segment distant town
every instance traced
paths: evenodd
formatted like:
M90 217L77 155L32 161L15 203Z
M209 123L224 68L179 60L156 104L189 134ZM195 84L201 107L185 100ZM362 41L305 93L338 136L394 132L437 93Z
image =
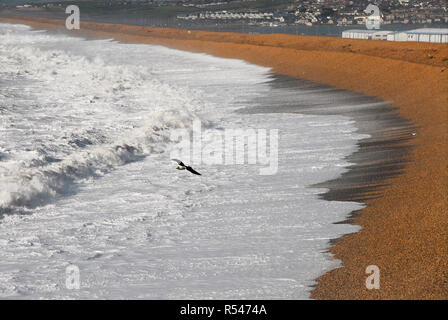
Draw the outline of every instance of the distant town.
M366 18L371 14L364 11L369 3L377 5L380 10L381 25L396 24L426 24L448 24L448 2L444 0L375 0L371 1L361 0L305 0L301 1L263 0L227 0L170 1L144 0L140 1L106 0L74 1L44 1L38 0L26 2L18 0L9 0L0 4L0 9L13 9L17 11L42 11L55 12L62 10L67 3L74 4L78 3L90 12L97 10L103 13L107 10L123 10L127 13L135 13L157 15L176 20L184 24L219 24L234 23L275 27L275 26L298 25L310 26L319 25L353 26L365 24Z
M230 21L244 21L248 23L271 25L282 25L299 24L311 26L315 24L322 24L346 26L353 25L364 25L369 14L365 13L365 10L370 1L322 0L305 0L303 1L292 1L284 10L264 11L257 9L237 10L205 11L201 11L176 16L180 19L195 21L199 20ZM448 2L443 0L434 1L391 0L393 1L371 1L370 3L375 4L380 8L381 24L417 24L448 23ZM209 3L199 4L189 3L183 5L200 9L223 4L223 2L211 2Z

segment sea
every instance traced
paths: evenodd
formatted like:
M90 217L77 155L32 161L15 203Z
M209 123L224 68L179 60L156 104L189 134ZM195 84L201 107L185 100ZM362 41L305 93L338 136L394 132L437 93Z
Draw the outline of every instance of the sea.
M349 170L349 156L358 151L360 141L368 136L359 131L355 120L351 116L292 112L281 108L299 102L307 107L341 105L334 90L305 85L292 88L279 85L279 80L269 69L238 60L176 50L154 45L120 43L112 39L94 40L35 30L23 25L0 24L0 298L29 299L309 299L316 278L342 264L328 253L331 240L360 230L358 226L336 223L346 219L354 211L364 208L364 204L354 201L325 200L321 195L329 190L315 185L338 178ZM238 148L229 150L225 133L242 131L255 135L240 140L244 157L238 160ZM178 170L173 158L183 161L202 175L195 175L185 170ZM270 158L254 157L263 150Z

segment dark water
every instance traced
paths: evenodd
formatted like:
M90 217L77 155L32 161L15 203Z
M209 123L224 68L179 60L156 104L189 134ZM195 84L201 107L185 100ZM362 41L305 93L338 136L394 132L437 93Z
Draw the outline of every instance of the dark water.
M201 30L221 32L234 32L239 33L262 34L282 33L287 34L323 36L341 36L343 31L353 29L367 29L364 25L343 26L325 25L315 25L310 27L301 25L281 26L277 27L261 26L237 25L232 25L218 25L186 26L179 26L182 28L186 28L194 30ZM381 30L395 31L404 30L408 30L427 27L438 28L446 28L448 25L416 25L386 25L382 26Z

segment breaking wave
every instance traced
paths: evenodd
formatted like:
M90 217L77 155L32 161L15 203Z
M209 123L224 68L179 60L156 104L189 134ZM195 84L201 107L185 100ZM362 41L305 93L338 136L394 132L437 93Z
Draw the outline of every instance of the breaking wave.
M69 193L74 183L86 179L103 175L114 168L121 165L138 160L152 153L159 153L164 151L167 145L171 142L170 137L171 130L181 128L189 129L188 123L192 123L192 115L171 110L158 113L149 121L147 127L134 130L131 134L116 141L116 143L109 144L93 145L72 154L62 160L47 157L44 151L40 151L38 157L33 159L28 165L35 167L21 168L17 167L9 172L3 172L0 177L3 188L0 192L0 211L7 211L14 207L25 207L30 208L42 205L59 195Z
M50 36L44 33L23 33L24 26L0 25L0 116L2 131L0 146L0 212L8 212L17 207L32 208L46 203L56 197L73 191L74 183L104 174L116 167L142 158L150 154L163 152L170 141L170 129L188 128L197 117L194 111L204 107L194 93L182 88L167 84L155 78L150 67L144 66L105 62L94 53L104 45L104 41L90 42L91 54L78 54L76 50L84 40L65 37Z

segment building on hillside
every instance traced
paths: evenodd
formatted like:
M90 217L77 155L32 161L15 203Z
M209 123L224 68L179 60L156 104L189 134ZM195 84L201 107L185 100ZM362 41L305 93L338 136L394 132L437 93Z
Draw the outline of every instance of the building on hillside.
M347 30L342 32L342 38L356 39L383 40L387 40L388 35L393 32L391 31L376 30L360 29L350 29L352 30Z
M448 43L448 28L420 28L422 29L417 29L405 31L400 31L391 33L387 35L387 40L392 41L412 41L419 42L442 43Z

